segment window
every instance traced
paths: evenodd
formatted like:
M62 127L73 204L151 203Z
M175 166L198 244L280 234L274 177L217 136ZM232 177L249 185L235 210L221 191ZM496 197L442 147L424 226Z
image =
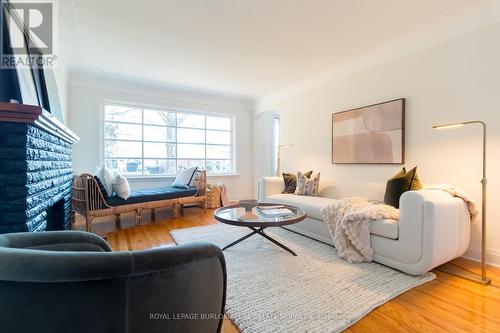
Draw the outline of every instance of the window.
M180 167L186 167L197 166L207 170L207 174L231 174L233 170L232 151L232 118L227 116L216 116L194 113L110 104L104 104L104 155L106 166L114 171L133 176L175 175Z
M278 176L280 176L279 156L280 136L280 121L279 114L275 114L274 116L273 129L273 140L274 144L273 149L274 154L273 165L274 174Z

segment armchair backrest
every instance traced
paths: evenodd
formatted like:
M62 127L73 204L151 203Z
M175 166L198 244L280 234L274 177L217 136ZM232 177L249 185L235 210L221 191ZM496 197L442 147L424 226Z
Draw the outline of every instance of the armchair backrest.
M0 237L0 321L2 332L122 332L220 332L224 311L226 287L226 273L224 257L220 249L209 243L192 243L178 246L139 251L110 252L109 247L103 239L94 234L74 231L59 231L57 232L5 234ZM201 315L210 314L215 319L203 320L154 318L156 314L173 316L180 313Z

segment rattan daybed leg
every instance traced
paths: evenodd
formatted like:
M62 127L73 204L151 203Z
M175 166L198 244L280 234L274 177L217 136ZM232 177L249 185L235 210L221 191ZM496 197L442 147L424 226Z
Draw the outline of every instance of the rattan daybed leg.
M115 225L117 229L121 229L122 228L121 223L121 218L120 214L115 214Z
M176 203L173 207L173 214L174 218L178 218L179 216L179 205L177 204Z
M151 222L156 222L156 213L154 208L152 209L151 210Z
M204 200L203 198L202 205L204 209L204 212L207 213L207 199L205 198Z
M135 222L136 226L140 226L141 225L142 209L138 208L140 209L135 209L136 215L136 217Z
M92 218L88 217L86 217L86 232L91 232L91 228Z

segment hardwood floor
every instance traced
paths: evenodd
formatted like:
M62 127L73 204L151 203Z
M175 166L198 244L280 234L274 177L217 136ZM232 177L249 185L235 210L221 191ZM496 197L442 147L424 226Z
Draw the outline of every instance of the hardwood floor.
M492 278L492 286L483 286L436 270L437 279L408 291L374 310L357 323L346 330L348 332L500 332L500 268L489 267L488 275ZM108 242L115 251L128 250L136 250L164 246L175 246L170 234L170 230L213 224L217 223L213 218L211 209L206 214L200 208L186 208L179 218L173 219L171 211L157 211L157 221L138 227L132 227L107 233ZM470 260L459 258L453 264L475 272L479 272L479 264ZM227 333L236 333L239 329L229 320L225 320L222 332ZM113 225L112 221L101 220L95 228L99 230L99 224ZM75 229L82 229L81 221L78 221Z

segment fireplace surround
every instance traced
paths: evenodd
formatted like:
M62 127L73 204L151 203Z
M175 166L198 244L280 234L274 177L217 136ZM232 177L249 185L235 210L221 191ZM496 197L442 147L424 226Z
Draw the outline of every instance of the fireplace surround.
M0 233L70 229L71 218L72 158L72 145L80 140L75 134L49 113L40 107L9 103L0 103Z

